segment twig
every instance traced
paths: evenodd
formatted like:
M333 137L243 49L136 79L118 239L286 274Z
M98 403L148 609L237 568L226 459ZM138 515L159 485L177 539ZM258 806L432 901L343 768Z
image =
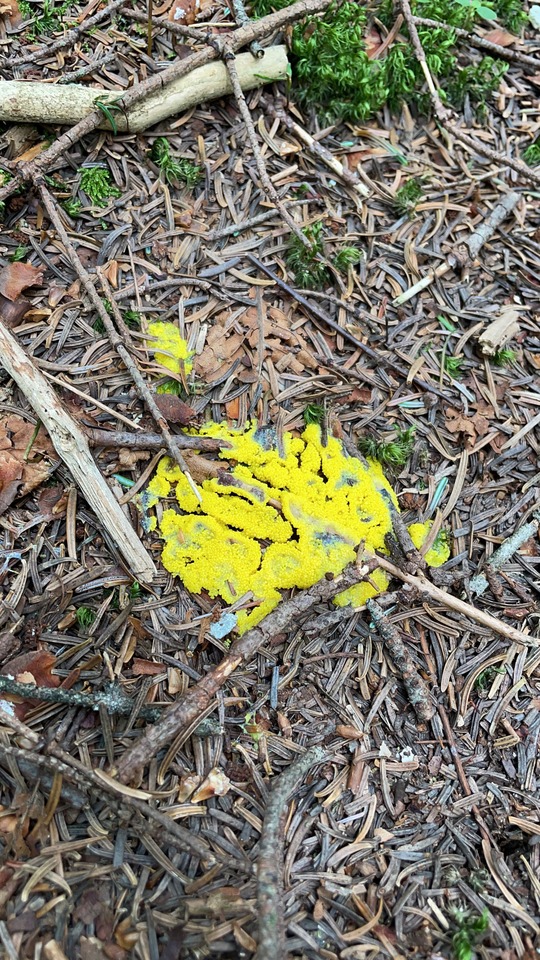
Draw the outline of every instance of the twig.
M164 441L162 436L158 434L118 432L93 428L85 428L87 439L91 446L117 449L124 448L136 450L158 450L164 447ZM171 436L173 444L180 449L208 452L217 452L230 446L226 441L182 434L176 434Z
M58 86L72 83L92 73L100 67L105 65L113 61L117 58L115 53L109 53L104 56L96 59L89 63L73 71L64 73L62 75L58 81Z
M151 582L156 572L154 564L106 482L94 463L85 435L56 396L52 388L24 351L16 339L0 321L0 362L27 398L45 427L58 454L70 471L89 504L104 527L113 537L133 576L142 582Z
M443 29L453 33L456 36L467 40L470 45L486 51L502 59L518 62L536 71L540 69L540 58L534 57L487 40L462 28L456 27L443 22L427 18L413 16L412 19L415 25L432 27L436 29Z
M419 570L425 571L426 566L426 562L424 557L420 551L416 548L413 542L408 529L402 516L392 503L390 510L393 531L407 561L407 572L411 573L415 573Z
M274 636L288 629L290 625L310 610L315 603L325 601L364 579L378 562L378 559L372 559L360 566L352 565L332 580L323 579L309 589L299 592L294 598L284 601L259 624L234 642L229 652L221 662L192 687L169 708L160 722L146 730L144 734L128 748L117 763L117 776L123 783L138 780L146 763L163 747L167 745L207 709L215 695L238 666L251 660L262 645Z
M378 365L382 365L395 371L406 379L409 373L389 357L382 357L373 349L366 344L359 340L344 327L342 327L314 303L305 299L300 293L284 281L261 261L249 252L245 254L249 260L280 287L297 301L309 316L314 316L334 330L351 343ZM411 381L417 386L447 400L447 396L434 386L415 376Z
M282 218L293 233L308 250L312 245L297 223L291 216L276 190L269 177L263 157L257 140L257 136L252 118L242 89L235 62L235 56L230 46L225 45L223 53L224 62L227 69L236 101L245 126L247 135L254 157L262 187L269 200L275 204Z
M284 772L274 782L265 810L259 845L259 853L257 865L258 946L255 960L283 960L286 954L283 909L283 868L284 818L287 803L293 791L301 784L306 773L316 764L323 762L327 754L322 747L311 747L304 755L298 756Z
M105 792L114 797L125 808L117 810L111 805L110 810L124 817L126 807L131 807L142 827L143 832L163 840L163 834L167 835L167 840L183 851L188 851L209 866L217 862L230 864L230 860L212 850L188 830L177 823L168 815L152 807L143 800L126 793L121 784L116 786L87 767L75 758L60 749L56 750L49 756L10 745L0 744L0 756L10 757L16 760L30 760L41 769L45 769L53 775L58 774L75 783L81 790L86 791L90 788L97 791L101 795ZM243 869L242 862L238 860L238 869ZM86 806L91 807L89 801Z
M208 42L208 23L201 23L199 27L193 26L187 26L175 21L170 20L166 17L160 17L152 15L151 20L152 25L166 30L173 34L186 37L196 42L203 43ZM145 13L131 9L130 7L124 6L121 12L127 17L137 22L146 24L148 21L148 17Z
M434 584L421 574L411 575L402 570L384 557L377 555L378 565L397 578L416 588L419 592L427 595L432 599L438 601L448 608L454 610L464 616L486 627L496 633L518 644L528 646L539 646L540 639L528 635L464 601L446 592Z
M46 150L33 160L21 165L17 174L0 189L0 202L5 200L16 192L26 180L32 180L45 171L71 147L83 137L99 127L103 119L102 111L97 109L63 134ZM126 91L117 103L118 108L125 111L154 92L163 89L167 84L216 59L221 55L223 41L213 36L210 41L211 45L162 71ZM297 0L297 2L258 21L249 23L229 35L228 41L232 50L236 52L254 40L261 39L279 30L298 19L327 9L332 0Z
M423 721L431 719L435 710L428 687L418 672L407 648L400 635L399 631L389 620L378 603L372 599L367 599L366 604L368 611L377 630L383 639L390 655L401 675L410 701L419 719Z
M28 65L37 61L43 56L49 56L59 50L67 48L76 42L79 37L90 30L114 12L125 3L125 0L112 0L112 2L80 25L72 28L65 33L62 37L49 44L44 44L37 49L27 54L9 60L9 64L10 68L21 65Z
M243 0L232 0L231 4L235 21L238 27L244 26L250 22L250 18L248 16L244 5ZM258 59L264 55L264 50L258 41L253 41L250 46L250 52Z
M290 117L280 105L272 104L268 98L263 96L260 100L261 105L270 116L278 119L285 127L307 146L308 150L321 160L329 169L362 198L370 197L370 190L360 182L358 176L344 166L329 150L316 140L302 127Z
M96 289L93 281L83 265L65 229L57 209L55 201L42 179L37 177L36 184L48 215L62 241L74 269L103 323L112 345L125 365L133 380L138 396L146 405L160 430L167 450L174 461L180 466L198 499L200 499L200 494L192 480L179 448L175 445L166 421L159 410L151 393L140 373L131 355L117 331ZM100 279L109 302L115 319L124 329L129 334L105 276L101 272ZM130 337L129 342L134 350Z
M491 571L498 571L513 555L524 543L538 532L538 521L534 520L529 523L519 528L509 537L503 542L486 563L486 567ZM469 586L470 591L478 596L482 595L488 587L488 581L483 574L478 574L470 580Z
M118 685L111 684L105 689L92 694L86 694L80 691L68 690L60 687L52 688L38 686L30 683L19 682L8 676L0 676L0 693L21 697L25 700L32 700L74 706L94 711L98 711L103 704L111 715L130 716L133 710L134 702L131 698L124 695ZM144 705L139 712L138 716L153 722L157 720L163 711L159 708Z
M521 198L521 194L511 191L499 200L489 215L473 232L466 241L470 259L474 260L485 243L492 235L513 209Z
M443 276L458 265L463 267L478 255L482 247L490 238L501 223L514 208L522 195L512 191L505 195L502 200L498 202L487 218L470 236L466 242L468 254L461 258L457 253L452 253L447 262L441 264L432 270L424 277L397 297L392 302L392 306L400 306L407 302L437 279Z

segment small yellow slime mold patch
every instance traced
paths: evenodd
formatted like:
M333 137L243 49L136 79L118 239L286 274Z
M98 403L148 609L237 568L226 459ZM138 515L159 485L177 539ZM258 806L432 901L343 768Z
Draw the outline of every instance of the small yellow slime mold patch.
M200 504L177 465L163 457L143 497L147 507L174 493L182 513L169 508L163 512L160 531L165 543L162 558L165 568L180 578L188 589L195 593L206 590L211 597L219 597L231 604L250 590L259 606L237 614L240 634L260 621L280 602L282 589L310 587L328 573L339 574L356 556L356 548L363 541L367 550L386 552L385 537L392 529L390 505L397 507L397 499L378 463L349 457L340 441L330 436L323 445L319 425L308 425L300 438L285 433L280 450L275 428L253 425L247 430L232 429L222 424L209 424L197 431L199 436L224 439L231 445L219 455L235 464L230 477L242 483L239 487L221 485L218 479L207 479L199 486ZM337 596L335 603L359 605L387 588L388 578L380 568L371 574L372 583L362 583ZM426 525L415 525L422 530L422 540L427 534Z
M189 373L193 366L192 355L188 349L187 342L181 337L180 332L176 325L170 322L159 321L148 324L148 333L156 340L151 341L150 345L155 354L155 361L179 377L183 370L185 374ZM169 392L166 386L158 387L158 393Z

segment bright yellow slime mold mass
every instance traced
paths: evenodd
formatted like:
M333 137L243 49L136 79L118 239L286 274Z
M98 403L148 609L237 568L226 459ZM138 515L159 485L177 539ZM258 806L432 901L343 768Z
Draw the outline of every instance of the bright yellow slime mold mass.
M274 428L254 425L244 431L221 424L209 424L199 430L197 435L224 439L231 445L219 455L235 464L226 486L214 477L200 484L200 504L177 465L163 457L142 501L148 507L174 492L182 513L167 508L163 513L160 530L165 543L161 560L168 571L179 576L187 589L195 593L206 590L211 597L220 597L230 605L250 590L259 605L237 615L240 634L263 619L280 602L282 589L310 587L328 573L339 574L356 556L356 549L362 540L367 550L386 552L385 536L392 530L390 506L398 507L396 496L378 463L348 456L340 441L330 436L323 445L319 425L308 425L300 438L285 433L280 451ZM381 569L371 573L372 584L362 583L337 596L335 603L359 606L388 586L388 578ZM234 487L235 478L243 485ZM426 526L419 525L427 536Z
M173 322L157 321L149 324L148 332L153 339L150 345L155 354L155 359L159 364L178 376L183 372L187 375L193 368L192 354L188 350L187 342L181 337L179 329ZM157 393L166 393L170 391L166 384L158 388Z

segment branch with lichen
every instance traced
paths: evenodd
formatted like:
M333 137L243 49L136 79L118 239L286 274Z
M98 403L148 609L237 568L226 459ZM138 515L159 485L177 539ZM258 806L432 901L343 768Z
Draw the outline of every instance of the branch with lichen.
M322 747L313 747L297 758L290 765L273 783L269 799L266 806L260 838L257 868L258 946L255 960L281 960L285 955L283 908L283 852L284 838L283 833L286 805L293 791L302 783L302 779L312 766L323 761L327 753Z
M524 543L538 532L538 520L535 519L529 523L519 528L509 537L502 544L486 562L486 573L492 573L498 571L513 555ZM469 585L471 592L479 596L484 593L488 586L488 579L482 574L478 574L470 580Z
M368 599L366 605L376 629L383 639L390 656L401 675L410 701L418 718L423 721L431 719L435 710L428 687L416 669L411 656L397 629L390 621L376 601Z

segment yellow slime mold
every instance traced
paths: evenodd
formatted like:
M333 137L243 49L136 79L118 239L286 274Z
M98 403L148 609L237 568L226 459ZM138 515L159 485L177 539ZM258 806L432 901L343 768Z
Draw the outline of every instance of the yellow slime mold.
M358 545L364 541L366 550L386 552L385 537L392 529L390 506L397 507L397 499L378 463L348 456L340 441L330 436L323 445L319 425L308 425L300 438L286 433L279 444L274 428L253 426L246 430L232 429L223 424L208 424L197 432L202 437L222 438L230 445L219 456L234 463L228 487L215 478L200 483L200 505L177 465L163 457L143 497L147 507L174 492L182 513L169 509L164 511L160 531L165 543L162 558L165 568L180 578L189 590L196 593L205 589L211 597L219 597L231 604L250 590L258 607L238 613L238 627L240 634L260 621L281 601L280 589L307 588L329 573L338 574L355 558ZM337 596L335 603L359 605L387 588L388 578L380 568L371 574L372 583L362 583ZM414 524L414 536L425 540L427 525ZM233 486L236 478L242 486Z

